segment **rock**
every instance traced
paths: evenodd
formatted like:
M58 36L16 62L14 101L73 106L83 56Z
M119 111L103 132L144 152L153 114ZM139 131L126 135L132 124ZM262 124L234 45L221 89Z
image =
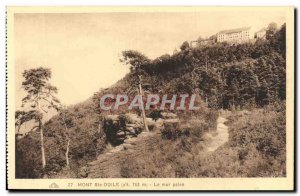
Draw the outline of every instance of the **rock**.
M191 127L192 126L188 123L181 123L178 125L178 129L182 131L185 130L189 130Z
M139 125L135 124L126 124L126 127L131 127L135 128Z
M136 133L135 132L136 129L132 127L126 127L126 132L132 133Z
M177 115L173 113L167 112L162 112L161 114L164 119L170 119L177 118Z
M146 117L146 120L148 124L155 124L155 121L151 118Z
M179 123L179 119L177 118L173 119L168 119L164 120L164 124L172 124Z
M132 146L131 144L123 144L123 149L125 150L127 150L133 147Z
M79 172L78 175L80 178L86 178L88 175L88 168L86 167L82 167Z
M160 118L157 120L156 120L155 124L155 128L158 129L162 129L163 127L164 120Z
M151 118L146 118L146 121L149 129L152 130L155 126L156 122Z
M126 121L121 123L120 122L120 115L108 115L105 117L104 124L104 131L107 137L107 141L114 145L118 145L130 138L136 137L139 134L144 130L144 126L141 116L140 118L137 114L131 113L127 113L121 118ZM157 123L151 118L146 118L147 123L149 130L153 130L155 127ZM161 129L162 125L161 119L159 122L159 126Z
M129 122L134 124L137 123L141 122L143 120L136 114L130 113L126 113L125 115L127 119Z
M116 135L119 137L122 136L125 136L125 133L123 131L119 131L119 133L118 131Z
M119 119L119 115L108 115L104 118L107 119L109 119L113 121L118 121Z
M134 137L138 135L134 132L127 132L127 136Z

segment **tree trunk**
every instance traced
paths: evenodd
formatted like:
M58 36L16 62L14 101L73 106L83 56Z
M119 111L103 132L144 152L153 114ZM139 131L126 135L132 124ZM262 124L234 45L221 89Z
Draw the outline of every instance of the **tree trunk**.
M208 68L207 55L205 57L206 72L207 72Z
M103 128L102 130L103 125L101 120L99 120L98 128L98 132L101 138L103 136L104 134Z
M145 111L143 101L143 94L141 82L141 76L139 76L139 81L140 79L139 84L139 92L142 99L141 103L142 107L142 115L144 127L146 132L149 132L148 125L147 126Z
M69 150L70 142L70 138L68 138L67 142L67 146L65 154L66 161L66 165L68 169L69 167Z
M21 125L18 125L17 128L17 133L21 132L20 131L20 129Z
M43 128L42 119L39 119L39 128L40 132L41 148L42 164L42 168L45 169L46 165L46 160L45 156L44 143L43 132ZM41 111L40 109L40 105L38 101L37 104L39 113Z
M63 123L65 127L65 132L64 134L67 140L67 143L65 155L66 163L66 167L69 168L69 151L70 141L70 137L68 135L69 132L66 122L64 114L65 115L63 112L62 114Z
M40 119L39 124L40 133L41 147L42 163L42 168L44 169L46 166L46 161L45 154L44 145L43 130L42 123Z

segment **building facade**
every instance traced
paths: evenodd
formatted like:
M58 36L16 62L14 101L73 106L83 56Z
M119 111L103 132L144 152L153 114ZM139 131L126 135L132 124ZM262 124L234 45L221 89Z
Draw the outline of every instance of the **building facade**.
M217 34L217 42L222 42L237 43L241 43L250 41L254 39L254 34L250 27L245 27L243 28L233 29L221 31Z
M251 27L244 27L242 28L232 29L220 31L220 32L206 39L196 40L190 42L190 47L199 47L203 46L212 45L216 43L216 42L220 43L225 42L233 44L245 43L246 42L254 43L256 39L265 39L266 37L267 28L263 28L256 32L253 31Z

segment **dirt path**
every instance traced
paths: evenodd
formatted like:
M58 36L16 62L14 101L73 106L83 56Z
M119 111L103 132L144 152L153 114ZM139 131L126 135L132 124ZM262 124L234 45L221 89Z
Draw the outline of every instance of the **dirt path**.
M224 123L228 120L226 118L219 116L217 120L217 126L216 131L209 132L205 134L204 138L206 141L206 151L208 152L212 152L216 150L219 147L228 141L229 137L228 128Z
M91 162L86 166L81 168L80 177L85 178L120 178L121 172L121 165L127 160L134 159L137 157L141 156L147 152L151 151L151 149L155 148L158 142L161 138L159 130L155 132L143 132L136 137L127 139L124 143L112 149L105 153L98 156L97 159Z

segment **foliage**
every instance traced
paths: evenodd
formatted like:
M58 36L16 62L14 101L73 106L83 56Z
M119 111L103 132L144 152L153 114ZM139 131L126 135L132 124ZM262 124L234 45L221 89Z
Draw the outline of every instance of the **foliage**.
M157 120L160 118L162 118L161 112L163 111L156 109L155 109L151 111L148 116L154 120L156 121Z
M180 47L181 50L184 51L188 49L189 48L189 44L188 41L185 41L185 43L184 41Z
M239 107L240 108L247 108L255 106L264 106L277 101L285 99L285 77L286 73L285 46L285 23L279 30L272 29L273 36L266 40L260 40L253 44L247 43L236 45L230 45L222 43L209 46L192 48L184 47L184 50L171 56L169 55L164 55L147 63L143 68L145 72L144 78L151 78L152 86L154 86L153 92L161 90L170 93L178 92L192 94L198 88L203 100L212 108L220 108L227 109Z
M272 39L272 38L276 32L277 30L277 24L273 22L269 24L266 32L266 38L268 39Z
M73 140L70 144L70 169L76 174L80 166L84 165L89 161L95 158L99 154L103 152L105 144L104 135L99 132L98 128L98 124L95 123L98 118L96 114L92 112L92 102L88 101L68 108L66 113L68 125L68 136ZM54 176L62 169L65 167L66 163L65 157L66 147L66 136L65 138L66 131L60 116L58 114L45 123L44 127L45 155L46 153L47 166L45 170L45 175L49 177ZM17 178L37 178L41 177L42 170L41 172L40 156L41 156L39 147L40 145L40 137L38 132L31 132L23 138L17 141L17 149L18 153L16 153L17 163Z
M50 69L40 67L35 69L25 70L23 74L24 80L22 83L22 86L27 93L27 96L24 97L22 101L23 103L23 107L26 103L30 104L30 107L35 108L38 106L39 102L44 102L47 104L40 104L41 110L45 111L50 108L52 107L56 109L58 106L59 101L55 96L54 98L53 94L57 93L57 88L51 85L48 81L51 77L51 73Z
M228 123L230 128L229 132L230 134L229 142L209 156L204 157L199 156L198 163L199 167L198 176L203 177L273 177L286 176L286 128L285 103L275 103L263 109L257 109L250 112L235 112Z
M150 59L149 59L144 55L137 51L131 50L127 51L123 51L122 54L122 59L119 60L124 63L130 65L130 69L131 71L135 71L141 68L150 62Z

